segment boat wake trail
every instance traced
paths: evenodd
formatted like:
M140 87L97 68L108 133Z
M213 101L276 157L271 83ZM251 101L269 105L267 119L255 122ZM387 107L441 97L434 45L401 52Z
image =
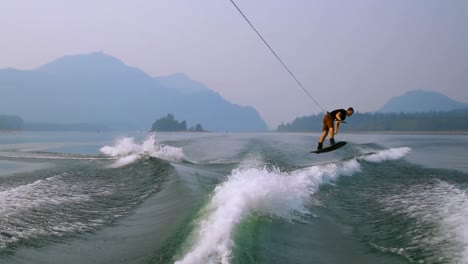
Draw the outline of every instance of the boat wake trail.
M381 162L387 160L394 160L402 158L402 157L407 155L411 150L410 148L406 147L402 147L398 148L393 148L376 152L366 155L365 155L360 158L369 162Z
M153 157L169 161L177 162L185 158L181 147L179 148L161 144L156 141L154 133L153 134L140 143L136 142L134 138L130 137L126 137L118 140L113 146L104 146L99 150L104 154L118 158L116 162L111 167L121 167L130 164L143 157Z
M209 203L202 211L196 228L189 239L190 246L185 254L176 263L180 264L199 263L230 263L231 253L234 243L232 239L235 228L244 220L253 214L265 215L279 218L289 221L294 220L297 215L304 215L309 213L307 208L311 195L317 192L322 184L334 181L340 176L349 176L361 170L359 161L379 162L387 160L399 159L407 154L411 150L407 148L399 148L376 152L370 155L343 161L309 167L291 172L282 172L277 168L242 168L233 170L227 181L216 187Z
M10 189L0 191L0 198L2 202L0 206L0 224L2 227L0 234L0 250L15 242L40 236L51 235L53 234L58 235L68 232L79 231L85 231L87 227L83 224L79 222L74 222L58 221L57 217L51 218L48 214L49 209L66 204L82 203L91 200L90 195L82 193L79 186L67 184L62 178L66 176L66 172L25 185Z
M441 260L457 263L468 263L468 221L468 196L466 190L462 189L455 185L438 179L433 179L423 183L408 187L407 189L398 194L392 195L379 200L382 204L387 212L394 214L404 214L415 221L415 225L409 226L407 232L411 235L409 243L411 248L421 247L431 249L427 254L426 259L431 263L441 262ZM378 248L384 251L394 252L407 258L412 261L412 252L408 252L402 248ZM423 227L430 226L436 227L434 231L429 233Z
M115 160L115 157L108 157L100 155L89 155L73 154L65 153L43 152L15 152L11 151L9 152L0 152L0 158L11 159L22 159L45 160Z

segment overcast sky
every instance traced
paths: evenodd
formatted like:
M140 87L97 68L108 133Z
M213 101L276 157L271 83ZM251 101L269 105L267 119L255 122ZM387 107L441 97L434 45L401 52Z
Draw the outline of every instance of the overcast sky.
M321 111L285 71L228 0L137 0L127 1L105 0L84 0L74 1L52 0L31 1L21 0L0 0L0 68L32 69L62 56L101 51L120 59L129 65L138 67L154 77L183 71L192 78L204 83L233 103L254 106L271 127L276 127L281 121L290 122L296 117L316 113ZM458 101L468 102L468 0L355 0L351 1L275 0L235 0L238 5L317 101L327 110L352 106L359 112L375 111L392 97L417 89L439 91Z

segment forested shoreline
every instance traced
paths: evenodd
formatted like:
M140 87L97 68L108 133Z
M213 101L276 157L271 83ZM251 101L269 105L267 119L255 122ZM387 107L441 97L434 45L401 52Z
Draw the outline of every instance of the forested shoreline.
M362 113L356 112L353 116L346 118L347 124L342 124L342 130L350 132L376 132L401 131L405 132L426 131L468 131L468 109L463 109L444 112L405 113ZM322 121L324 114L323 113L315 115L299 117L290 123L278 125L277 132L316 132L322 130Z
M18 116L2 115L0 115L0 130L23 130L24 126L24 122L22 118Z

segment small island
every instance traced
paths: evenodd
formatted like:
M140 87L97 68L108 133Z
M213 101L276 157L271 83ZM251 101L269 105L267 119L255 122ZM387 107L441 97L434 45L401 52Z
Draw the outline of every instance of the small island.
M23 130L24 126L24 122L23 119L19 116L0 115L0 131L19 131Z
M168 114L168 115L157 120L152 124L151 132L203 132L207 132L207 131L203 129L201 124L196 124L195 127L191 127L187 130L187 125L185 120L181 122L180 122L175 119L173 114Z

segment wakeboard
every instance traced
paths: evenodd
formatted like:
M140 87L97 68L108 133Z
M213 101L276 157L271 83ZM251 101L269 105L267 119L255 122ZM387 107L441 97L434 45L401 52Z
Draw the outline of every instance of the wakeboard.
M347 144L347 142L345 141L340 141L333 145L331 145L327 147L323 148L319 150L310 151L310 153L314 153L318 154L332 151L340 148Z

